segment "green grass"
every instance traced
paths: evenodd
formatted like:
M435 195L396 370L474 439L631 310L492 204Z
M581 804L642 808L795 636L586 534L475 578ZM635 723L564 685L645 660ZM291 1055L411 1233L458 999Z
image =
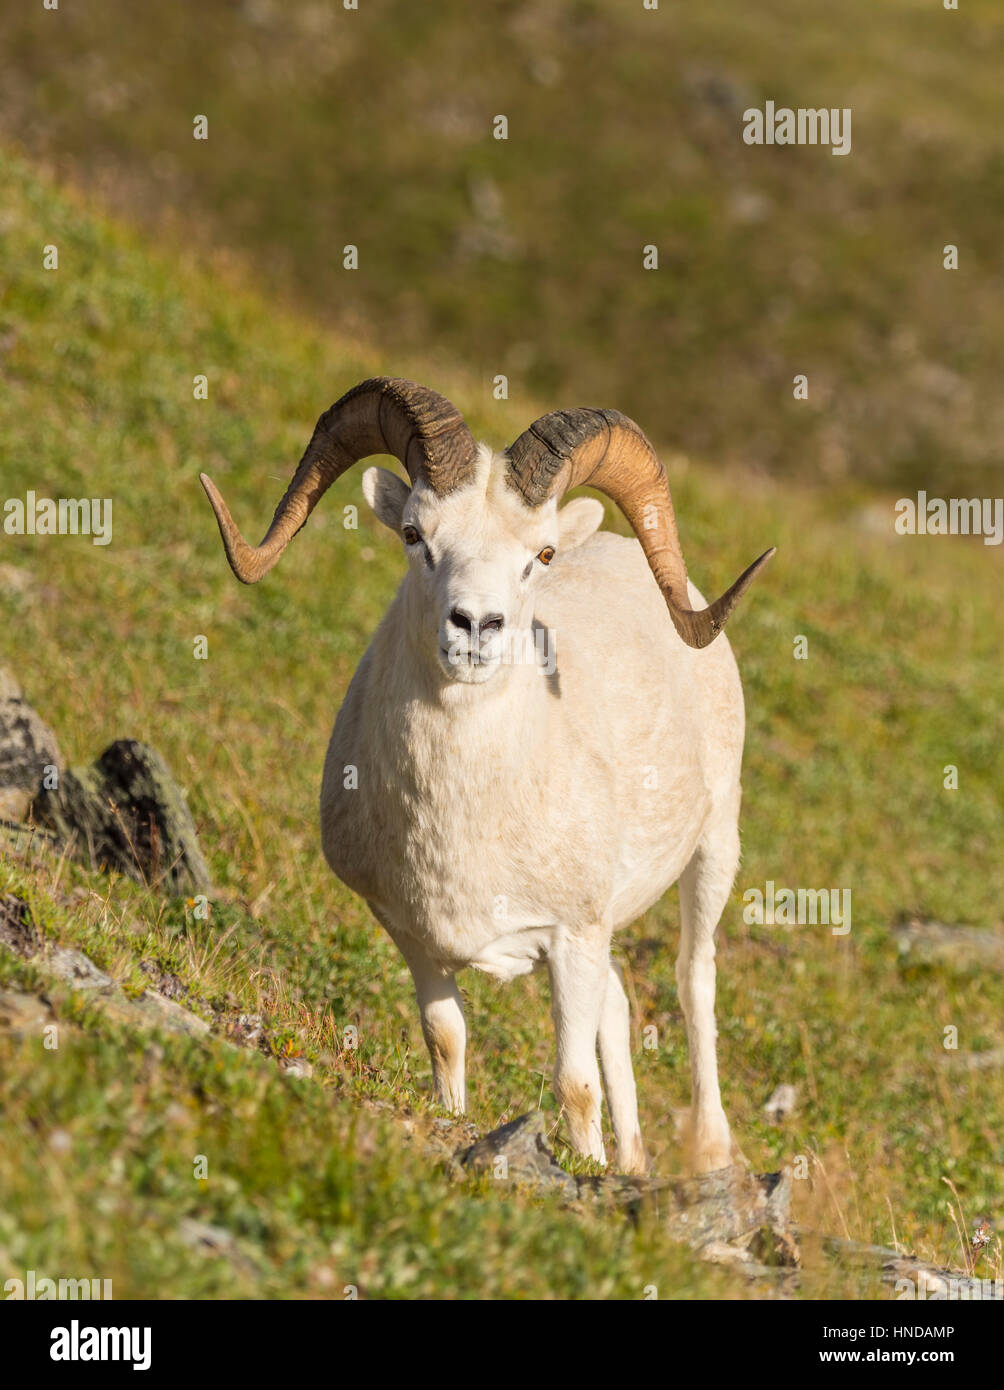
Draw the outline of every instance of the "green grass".
M121 0L76 0L55 13L24 5L9 19L0 131L87 184L98 182L120 206L162 235L250 259L260 283L293 298L326 327L364 336L408 356L470 363L473 399L486 399L496 373L508 375L513 399L545 396L555 404L616 405L680 448L778 473L827 481L863 477L905 488L986 490L1000 463L1004 421L998 383L1004 340L993 293L1004 199L1004 100L997 57L1004 31L999 0L969 0L955 13L933 0L743 1L642 8L641 0L481 1L368 0L354 12L334 3L212 0L152 7ZM841 159L817 148L748 148L741 140L743 110L771 99L780 105L852 108L852 153ZM795 374L809 375L809 401L792 400ZM642 270L642 247L659 247L659 271ZM343 270L342 247L359 246L359 270ZM943 270L943 247L959 246L959 270ZM209 140L191 138L197 114L209 117ZM495 115L508 116L509 139L491 137Z
M212 1044L132 1035L63 991L51 996L64 1027L58 1051L0 1036L0 1269L114 1277L116 1296L335 1295L351 1283L370 1296L638 1297L653 1283L662 1297L745 1295L746 1285L669 1245L657 1224L451 1182L418 1152L404 1122L431 1125L430 1073L404 963L358 902L321 863L316 802L325 743L346 684L403 569L397 545L364 511L358 469L336 486L272 577L250 591L232 581L197 474L212 473L247 531L263 528L320 411L359 378L378 370L422 377L456 399L478 434L501 443L554 401L486 404L476 372L360 348L248 293L228 263L160 254L12 156L4 157L0 316L0 493L113 498L114 544L2 534L0 596L3 655L73 763L89 761L117 736L152 741L185 787L220 891L207 924L182 903L46 856L0 860L0 890L23 893L48 935L80 946L133 993L144 985L139 960L155 959L210 1006L263 1014L274 1044L312 1059L314 1080L293 1082L267 1057ZM989 927L1000 921L1001 755L999 553L977 541L893 536L893 497L846 488L826 494L672 458L670 470L689 568L703 589L719 589L770 542L779 552L730 628L749 705L742 867L720 931L719 1042L725 1104L744 1152L759 1171L806 1154L811 1178L796 1184L796 1213L806 1225L866 1240L899 1241L934 1259L960 1264L943 1176L957 1184L967 1220L1004 1216L1002 1072L946 1068L942 1028L958 1025L962 1050L1003 1045L1004 983L998 978L901 969L889 927L910 913ZM642 1127L661 1173L679 1170L671 1112L688 1102L686 1053L673 974L678 906L673 892L619 941L635 1006ZM475 975L462 978L469 1012L471 1117L482 1130L540 1105L554 1113L546 984L536 976L504 988ZM853 931L746 927L741 892L765 882L853 890ZM238 1239L240 1259L206 1258L180 1237L184 1216L226 1226ZM879 1292L854 1271L811 1266L803 1295ZM801 1109L781 1130L767 1126L761 1107L779 1080L799 1084ZM0 952L0 987L42 986L35 971ZM42 270L44 245L59 245L59 271ZM209 400L192 399L194 374L209 375ZM959 791L943 790L943 767L959 766ZM341 525L347 504L361 508L358 531ZM195 1155L209 1159L208 1182L192 1178ZM209 637L209 660L192 659L197 635ZM796 635L808 636L808 660L792 659ZM658 1050L641 1047L646 1024L658 1028ZM344 1046L345 1026L358 1029L359 1049Z

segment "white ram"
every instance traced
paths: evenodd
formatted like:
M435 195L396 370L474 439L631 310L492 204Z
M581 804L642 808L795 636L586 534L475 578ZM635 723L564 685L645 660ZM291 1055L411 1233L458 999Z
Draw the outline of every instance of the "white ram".
M373 467L362 478L366 501L403 542L409 570L362 660L337 716L325 764L321 796L322 845L331 869L364 899L402 952L413 976L439 1098L455 1112L465 1107L465 1022L455 974L468 965L506 979L547 964L556 1034L555 1092L576 1149L603 1161L599 1056L621 1169L645 1169L632 1065L628 1000L610 954L611 934L630 923L679 880L682 926L677 975L691 1058L693 1164L701 1172L730 1163L730 1131L721 1103L716 1060L714 934L737 868L744 707L738 671L726 640L709 647L769 550L710 608L687 580L665 471L638 425L613 410L575 410L543 416L503 454L478 446L453 405L412 382L381 378L362 383L324 413L261 546L245 543L213 483L203 475L233 571L253 583L271 568L328 486L362 456L390 453L404 464L412 483ZM603 513L599 502L583 498L557 510L564 492L583 483L603 491L621 506L638 540L595 532Z

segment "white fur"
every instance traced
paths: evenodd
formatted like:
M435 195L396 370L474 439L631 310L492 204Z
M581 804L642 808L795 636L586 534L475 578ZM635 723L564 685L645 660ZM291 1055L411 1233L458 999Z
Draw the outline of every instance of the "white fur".
M596 530L603 510L594 500L529 510L504 483L504 459L482 448L474 483L443 498L377 468L366 471L363 491L378 516L397 532L414 525L423 541L406 547L410 568L358 668L337 717L325 765L321 798L322 842L331 869L364 898L399 947L412 970L438 1095L452 1110L463 1111L465 1026L455 973L469 965L506 980L545 964L550 975L557 1047L554 1085L575 1148L603 1161L599 1058L621 1167L636 1172L646 1166L635 1099L628 1000L610 957L610 939L680 881L682 929L677 973L692 1065L694 1163L701 1172L730 1162L730 1131L721 1105L716 1062L714 933L739 861L738 820L744 717L739 673L724 636L702 651L689 648L677 635L638 542ZM554 663L509 660L505 643L513 630L552 635ZM546 545L558 550L549 568L536 558ZM504 624L478 637L477 625L487 618ZM691 585L692 605L705 602Z

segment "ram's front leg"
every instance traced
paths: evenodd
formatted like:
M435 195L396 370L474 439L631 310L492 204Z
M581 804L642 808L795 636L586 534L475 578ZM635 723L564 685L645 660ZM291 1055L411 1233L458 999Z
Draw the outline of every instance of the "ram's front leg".
M412 973L420 1011L423 1033L431 1058L436 1097L446 1108L461 1115L466 1109L465 1058L466 1030L461 996L454 975L436 964L418 947L409 942L405 948L398 942Z
M596 926L595 933L561 932L553 945L548 958L556 1039L555 1094L567 1123L572 1143L578 1152L604 1163L606 1159L602 1138L600 1073L597 1058L597 1039L609 972L609 933Z

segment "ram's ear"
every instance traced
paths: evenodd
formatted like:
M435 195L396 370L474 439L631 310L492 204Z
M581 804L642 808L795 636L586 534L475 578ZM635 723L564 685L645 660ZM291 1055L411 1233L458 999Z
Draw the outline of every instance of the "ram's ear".
M366 501L376 516L383 524L396 533L400 532L402 515L411 491L407 483L392 471L374 465L364 472L362 478L362 491Z
M560 548L566 550L579 546L597 530L603 519L604 513L603 504L596 499L583 497L571 501L558 512L557 517Z

